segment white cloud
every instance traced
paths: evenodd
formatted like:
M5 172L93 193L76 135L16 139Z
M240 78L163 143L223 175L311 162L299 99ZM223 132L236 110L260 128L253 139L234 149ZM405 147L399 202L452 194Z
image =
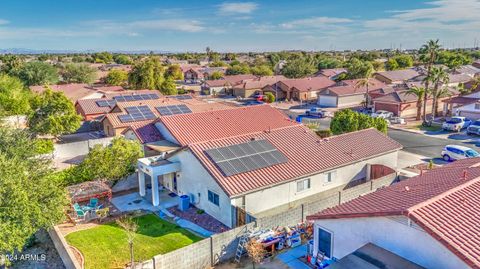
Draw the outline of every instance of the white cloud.
M7 20L1 19L0 19L0 25L3 25L11 23Z
M224 2L218 6L219 10L218 9L219 14L224 15L245 14L250 14L258 8L258 4L253 2Z
M168 30L186 32L199 32L205 29L200 22L196 20L178 19L166 19L162 20L150 20L134 21L125 25L135 29L143 29L164 30Z
M353 22L353 20L347 18L329 17L312 17L314 18L310 18L290 21L291 22L282 23L280 26L286 29L301 28L322 28Z

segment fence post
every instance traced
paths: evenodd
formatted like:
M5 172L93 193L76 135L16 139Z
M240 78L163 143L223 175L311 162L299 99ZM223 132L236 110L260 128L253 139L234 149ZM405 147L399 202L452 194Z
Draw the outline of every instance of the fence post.
M304 204L301 204L301 222L304 222Z
M214 260L213 245L213 240L212 236L209 237L210 241L210 247L211 263L212 268L214 265Z
M341 202L341 191L339 191L338 194L338 203L340 206Z
M370 190L373 191L373 180L370 180Z

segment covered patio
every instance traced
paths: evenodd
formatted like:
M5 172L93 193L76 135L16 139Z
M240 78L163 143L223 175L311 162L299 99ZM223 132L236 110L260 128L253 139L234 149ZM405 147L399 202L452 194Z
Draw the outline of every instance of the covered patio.
M138 177L139 195L147 200L151 201L153 206L160 206L160 191L177 193L177 174L181 169L181 164L178 162L171 162L162 158L162 156L155 156L153 157L143 158L138 160ZM151 189L147 192L147 185L151 185Z

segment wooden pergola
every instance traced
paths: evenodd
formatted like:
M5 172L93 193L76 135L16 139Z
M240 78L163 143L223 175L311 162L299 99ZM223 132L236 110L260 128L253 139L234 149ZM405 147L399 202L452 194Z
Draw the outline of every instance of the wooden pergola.
M109 185L103 181L99 180L95 181L89 181L67 187L67 190L72 203L76 203L88 201L92 198L106 198L110 201L112 197L112 191Z

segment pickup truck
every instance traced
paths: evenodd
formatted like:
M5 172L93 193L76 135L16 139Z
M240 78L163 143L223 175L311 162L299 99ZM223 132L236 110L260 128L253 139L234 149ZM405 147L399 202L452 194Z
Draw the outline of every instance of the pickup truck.
M443 123L442 128L443 130L448 131L456 131L458 132L463 129L469 127L472 122L472 121L464 117L463 117L455 116L457 117L453 117Z
M477 120L474 122L467 128L466 133L469 135L473 134L478 135L480 135L480 120Z

